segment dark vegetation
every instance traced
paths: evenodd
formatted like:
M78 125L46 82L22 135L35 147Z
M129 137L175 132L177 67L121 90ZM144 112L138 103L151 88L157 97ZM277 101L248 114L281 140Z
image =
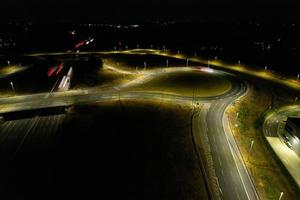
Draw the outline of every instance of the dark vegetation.
M13 157L2 153L8 150L1 149L1 164L0 169L5 172L0 181L0 191L3 199L45 199L121 199L162 199L166 200L199 199L208 199L203 180L193 147L190 131L190 108L180 107L161 104L129 102L122 101L101 104L85 105L77 105L69 110L64 123L53 138L46 135L42 136L49 139L43 142L36 140L34 135L28 135L21 151Z

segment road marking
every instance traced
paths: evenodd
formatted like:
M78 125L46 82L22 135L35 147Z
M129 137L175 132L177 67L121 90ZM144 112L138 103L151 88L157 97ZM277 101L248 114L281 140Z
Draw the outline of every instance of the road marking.
M242 184L246 193L248 199L250 199L248 192L244 183L244 180L243 180L239 169L237 165L235 156L231 146L228 140L228 138L227 141L229 145L230 150L233 157L234 161L235 164L240 178L242 182ZM225 137L227 138L227 136Z
M240 170L237 164L236 156L238 157L234 151L232 145L229 140L228 136L225 129L224 120L224 114L223 116L223 124L225 136L230 149L231 154L233 157L234 162L238 172L240 178L242 182L243 187L246 193L248 199L250 199L248 192L248 190L246 188L243 178L242 178ZM252 182L249 174L248 173L247 169L245 169L245 165L242 164L244 163L240 163L243 168L245 171L247 176L250 180L249 179L252 188L254 188L254 195L258 198L256 191L254 187L255 187ZM229 127L229 131L231 131L231 130ZM231 132L229 133L232 134ZM243 162L242 160L241 162ZM234 138L233 139L234 141Z

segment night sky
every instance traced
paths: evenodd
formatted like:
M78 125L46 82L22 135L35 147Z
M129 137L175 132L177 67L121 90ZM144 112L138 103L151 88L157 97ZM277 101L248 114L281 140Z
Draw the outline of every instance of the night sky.
M240 19L284 20L289 20L300 19L298 12L299 8L296 4L297 0L246 0L242 1L234 0L180 0L168 0L164 1L158 0L109 0L105 1L101 0L96 1L90 0L53 0L49 1L31 0L1 0L0 5L1 10L0 15L2 20L14 19L21 20L71 21L142 21L165 20L210 20L221 19L225 20Z

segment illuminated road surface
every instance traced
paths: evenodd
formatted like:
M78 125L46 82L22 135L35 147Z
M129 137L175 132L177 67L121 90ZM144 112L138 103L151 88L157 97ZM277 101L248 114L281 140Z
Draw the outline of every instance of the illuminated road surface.
M295 181L300 188L300 159L298 155L283 142L282 136L280 136L285 124L284 122L288 116L300 116L300 106L296 105L286 106L272 112L267 116L265 121L263 127L264 134L268 142L281 161L287 169Z
M198 125L202 123L206 124L210 147L212 150L212 155L215 172L218 178L220 190L220 196L224 199L232 200L233 199L258 199L256 191L248 174L234 139L229 129L229 125L225 115L226 108L235 100L244 94L246 90L246 85L236 78L231 75L218 71L219 75L225 77L231 81L232 85L231 89L222 95L207 97L186 97L178 95L164 94L160 92L126 92L121 90L132 85L138 85L156 76L172 71L193 70L193 68L175 68L173 69L163 70L148 72L146 76L123 85L103 90L95 89L68 91L69 92L54 93L49 96L47 93L13 97L0 99L1 106L0 113L37 108L60 106L61 105L70 105L83 102L92 102L122 99L142 99L171 101L176 103L189 104L197 101L205 104L205 108L201 111L202 115L196 113L196 120ZM36 134L36 129L46 127L57 127L60 122L61 118L57 119L57 115L48 117L36 117L32 119L27 119L15 121L8 121L1 125L0 138L4 141L8 142L7 137L11 137L20 138L18 144L14 145L14 151L16 154L25 142L27 136ZM56 128L52 130L43 130L41 134L54 134ZM29 130L21 135L19 135L20 130Z

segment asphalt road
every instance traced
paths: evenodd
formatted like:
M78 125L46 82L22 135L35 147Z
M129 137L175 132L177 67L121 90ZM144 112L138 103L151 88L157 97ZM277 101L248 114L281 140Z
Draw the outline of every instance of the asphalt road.
M300 176L299 169L300 165L299 150L300 149L299 142L293 138L290 137L290 142L293 146L291 148L287 146L284 141L283 135L285 123L286 119L290 116L300 116L300 109L299 105L292 105L290 106L286 106L270 112L265 121L263 125L263 131L266 138L270 146L286 168L297 184L300 186Z
M207 105L198 117L199 123L205 123L207 128L205 133L209 136L209 141L216 173L220 187L221 194L223 199L258 199L257 194L241 158L241 156L234 139L228 128L228 123L224 115L227 107L235 100L244 94L246 90L246 85L238 79L226 73L219 74L231 80L232 86L231 90L221 95L209 97L197 97L197 98L166 94L149 92L118 92L120 88L102 91L96 90L81 90L62 93L54 93L50 96L47 94L38 94L0 99L1 106L1 113L5 112L26 109L45 107L49 107L61 105L70 105L82 102L92 102L122 98L123 99L147 99L151 100L155 99L160 100L175 101L179 103L189 103L198 101ZM17 154L26 143L32 140L27 138L39 138L41 139L49 137L55 133L57 127L64 116L48 116L31 118L5 122L0 128L0 138L3 149L10 151L11 156ZM4 145L10 145L7 149ZM33 139L35 142L40 140Z

